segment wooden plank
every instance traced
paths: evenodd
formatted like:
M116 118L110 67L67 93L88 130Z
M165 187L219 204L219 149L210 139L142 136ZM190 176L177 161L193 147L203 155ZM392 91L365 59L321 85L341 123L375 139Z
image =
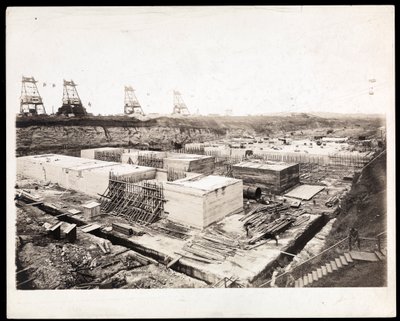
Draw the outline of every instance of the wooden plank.
M170 261L172 262L168 263L166 267L169 268L176 263L182 258L182 255L179 256L172 260Z
M380 261L381 259L381 261L385 259L385 256L379 251L374 251L374 252L379 259Z
M341 262L343 266L347 266L348 264L347 260L346 259L342 254L340 257L339 256Z
M303 285L306 286L308 285L308 275L304 275L303 278Z
M344 252L345 259L346 257L347 262L352 263L353 261L353 259L352 259L350 254L346 252L345 254Z
M98 243L97 244L97 245L105 255L106 254L108 253L106 249L104 248L102 244Z
M308 273L307 278L308 276L308 283L311 284L313 283L313 278L312 273Z
M326 266L321 266L322 275L325 276L328 274Z
M344 267L343 266L340 259L339 258L335 258L335 262L338 268Z
M374 262L379 260L375 253L367 252L352 251L348 253L350 254L352 259L355 260L367 261Z
M173 253L181 255L183 258L187 258L190 259L204 263L208 263L208 264L212 263L216 263L214 261L205 259L206 258L197 257L187 254L186 254L179 252L175 252Z
M101 225L97 224L91 224L87 226L86 227L81 229L83 232L88 233L98 229L101 228Z

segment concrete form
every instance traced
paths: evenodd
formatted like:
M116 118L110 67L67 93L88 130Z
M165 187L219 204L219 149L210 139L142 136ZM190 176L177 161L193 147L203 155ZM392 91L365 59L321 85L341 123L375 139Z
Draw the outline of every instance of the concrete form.
M85 149L81 150L80 157L88 159L95 159L95 152L97 151L104 152L108 152L121 153L125 150L123 148L111 147L105 147L101 148Z
M304 200L310 200L315 195L321 191L325 188L324 186L310 185L300 185L284 195L287 197L290 197L299 199Z
M62 155L49 154L47 155L27 156L17 158L17 173L21 175L41 181L48 181L52 183L56 183L62 187L79 191L89 195L97 197L105 191L108 185L109 173L112 172L116 175L132 178L136 180L154 179L156 175L156 169L148 167L95 160L74 157Z
M127 150L122 154L121 159L121 163L127 163L131 162L137 165L139 156L146 156L158 159L163 159L163 169L171 169L175 171L186 172L192 172L206 174L212 174L215 168L215 157L211 156L178 153L174 153L162 151L150 151L134 150L130 149L132 150Z
M167 157L164 160L164 169L172 169L176 171L191 172L206 174L212 174L215 168L215 158L211 156L188 154L172 153L168 153Z
M164 206L165 213L169 213L168 219L179 223L202 229L213 223L218 221L226 216L243 208L243 185L241 180L219 176L214 176L202 176L194 178L187 178L171 182L164 182L164 196L167 201Z
M139 163L138 162L138 156L146 156L155 158L159 159L163 159L167 157L167 152L161 151L152 151L140 150L130 149L128 150L124 150L124 151L121 156L121 162L123 163L127 163L131 162L135 164Z
M96 216L100 215L100 203L94 202L89 202L91 203L84 204L83 207L84 218L89 220Z
M256 162L242 162L232 166L232 173L234 177L242 179L245 184L252 185L254 184L274 193L281 193L291 187L299 183L299 164L291 164L279 162Z

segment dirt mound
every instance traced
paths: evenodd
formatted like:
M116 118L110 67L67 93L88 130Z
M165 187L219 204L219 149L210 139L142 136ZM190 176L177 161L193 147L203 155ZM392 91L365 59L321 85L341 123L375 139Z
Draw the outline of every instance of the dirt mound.
M374 236L386 230L386 158L386 151L376 159L363 170L354 184L345 201L342 205L343 209L343 213L339 216L332 232L344 235L352 226L359 230L360 235L365 237Z

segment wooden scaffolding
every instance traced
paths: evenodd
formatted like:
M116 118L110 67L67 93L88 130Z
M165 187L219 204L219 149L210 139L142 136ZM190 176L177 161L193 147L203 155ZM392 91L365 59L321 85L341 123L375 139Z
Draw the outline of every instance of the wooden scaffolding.
M122 217L131 222L146 225L150 224L158 220L164 209L163 185L155 182L143 181L139 182L130 178L117 176L110 172L109 181L109 185L105 192L101 197L101 210L108 214Z
M153 155L138 155L138 163L137 165L141 166L145 166L157 168L163 168L163 158L160 158Z
M121 162L122 151L95 151L94 155L94 159L99 160L113 162Z

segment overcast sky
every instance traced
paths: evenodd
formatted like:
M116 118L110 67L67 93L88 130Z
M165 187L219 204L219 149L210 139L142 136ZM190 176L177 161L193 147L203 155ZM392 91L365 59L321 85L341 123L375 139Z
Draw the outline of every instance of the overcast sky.
M389 6L347 6L343 7L189 7L59 8L8 8L6 41L7 59L7 108L18 113L22 75L36 77L48 113L61 106L63 79L75 81L81 98L88 111L97 114L117 114L123 112L124 86L129 84L133 87L145 113L172 113L173 90L179 90L191 112L210 113L224 113L226 109L232 109L235 115L283 112L308 112L312 111L382 113L394 106L394 9ZM368 95L372 84L374 95ZM373 78L375 83L368 82Z

